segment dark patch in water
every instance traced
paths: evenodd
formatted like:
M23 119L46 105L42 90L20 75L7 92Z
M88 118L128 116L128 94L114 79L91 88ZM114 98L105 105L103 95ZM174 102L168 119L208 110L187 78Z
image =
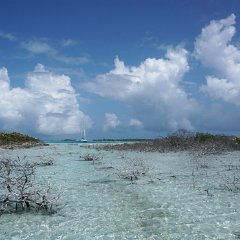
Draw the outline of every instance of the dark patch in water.
M118 180L92 180L94 181L89 181L89 183L93 183L104 184L113 183L117 181Z
M108 167L100 167L95 170L107 170L114 169L114 167L110 167L112 166Z
M240 231L233 232L234 236L235 234L236 239L240 239Z

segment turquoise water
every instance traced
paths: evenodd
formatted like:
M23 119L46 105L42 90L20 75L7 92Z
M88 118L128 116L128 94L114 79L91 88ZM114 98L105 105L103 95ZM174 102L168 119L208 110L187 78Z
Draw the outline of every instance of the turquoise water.
M204 160L204 167L197 168L196 161L187 153L139 153L106 151L98 150L91 144L52 144L46 147L30 149L8 150L1 150L0 154L8 157L27 156L28 161L37 161L41 158L54 159L54 166L37 167L37 177L42 181L49 181L55 189L61 196L55 207L56 213L49 215L39 213L5 214L0 216L0 239L24 239L28 240L59 239L69 240L80 239L100 239L104 240L113 239L139 239L143 240L164 239L240 239L240 204L238 191L230 191L225 187L230 185L231 176L238 177L238 165L240 165L239 152L227 153L217 156L207 156ZM148 171L137 180L132 182L120 177L137 166L139 161ZM101 159L93 163L89 161L82 161L84 156L89 153L99 155Z

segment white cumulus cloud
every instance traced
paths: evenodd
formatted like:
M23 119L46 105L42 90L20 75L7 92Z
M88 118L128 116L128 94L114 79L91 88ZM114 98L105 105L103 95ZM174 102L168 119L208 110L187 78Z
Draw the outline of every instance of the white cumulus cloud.
M230 16L224 19L216 21L216 20L210 22L210 24L203 28L201 34L197 38L195 44L195 54L196 58L200 60L204 65L210 68L214 69L216 76L206 76L207 84L202 88L211 96L217 98L222 99L227 102L240 106L240 48L235 45L231 43L232 39L235 34L236 30L235 26L235 15L231 14Z
M45 66L38 64L33 72L28 74L25 84L25 88L10 88L10 82L6 68L0 69L0 85L1 89L0 94L0 122L3 129L8 130L23 128L24 126L34 132L51 135L80 133L83 129L83 122L86 128L91 127L91 119L80 110L76 94L71 84L71 79L65 75L59 75L45 70Z
M112 113L106 113L105 115L105 119L103 129L105 131L109 131L107 130L113 129L119 126L120 124L121 123L116 114Z
M115 68L106 74L98 75L94 81L83 86L84 88L101 96L119 100L127 103L143 122L147 128L156 130L184 128L191 129L193 128L190 118L197 108L197 104L193 99L189 98L187 94L181 86L181 81L184 75L189 69L187 57L188 54L186 50L181 47L177 47L174 49L170 48L167 52L165 58L156 59L154 58L148 58L138 66L129 67L125 65L125 63L117 58L115 60Z

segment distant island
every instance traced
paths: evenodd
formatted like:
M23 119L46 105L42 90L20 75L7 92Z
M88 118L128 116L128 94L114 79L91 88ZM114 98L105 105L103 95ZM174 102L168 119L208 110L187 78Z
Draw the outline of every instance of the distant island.
M38 139L18 132L0 132L0 148L10 149L19 148L28 148L33 147L46 145L42 141Z
M61 141L68 142L77 142L79 140L75 139L70 139L66 138L68 139L64 139Z

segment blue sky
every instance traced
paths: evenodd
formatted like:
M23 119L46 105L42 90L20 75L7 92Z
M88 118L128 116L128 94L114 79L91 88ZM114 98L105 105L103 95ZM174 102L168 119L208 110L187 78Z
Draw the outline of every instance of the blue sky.
M89 138L103 138L156 137L183 128L195 131L219 132L229 134L239 134L240 111L240 18L239 14L240 4L239 0L185 0L179 1L173 0L42 0L4 0L1 2L0 27L0 131L19 131L45 138L79 137L85 126Z

